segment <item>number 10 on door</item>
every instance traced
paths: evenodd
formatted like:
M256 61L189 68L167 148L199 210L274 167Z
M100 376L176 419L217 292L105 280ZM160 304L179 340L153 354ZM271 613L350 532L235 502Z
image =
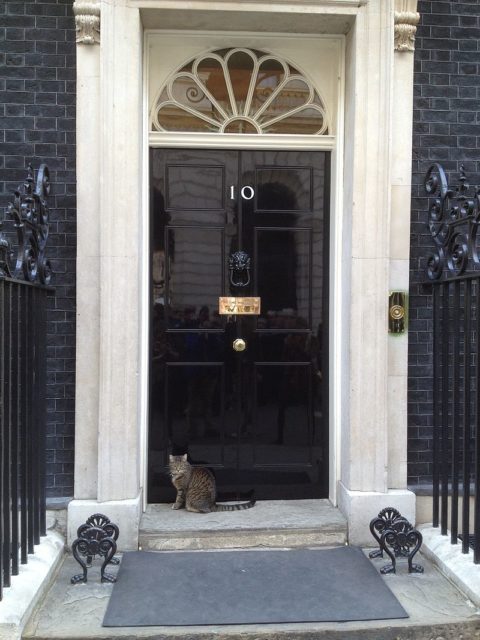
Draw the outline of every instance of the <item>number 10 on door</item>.
M242 199L247 200L252 200L255 195L254 187L247 185L241 188L240 193ZM230 189L230 200L236 200L235 190L235 186L231 184Z

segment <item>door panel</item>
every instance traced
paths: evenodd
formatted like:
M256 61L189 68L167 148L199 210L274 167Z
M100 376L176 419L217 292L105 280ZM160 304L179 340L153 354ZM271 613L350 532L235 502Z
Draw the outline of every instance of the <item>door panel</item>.
M254 230L254 248L255 280L262 302L263 314L257 321L257 330L274 330L282 329L278 325L282 310L288 309L296 312L290 314L288 329L310 329L312 320L311 305L312 290L311 275L311 262L312 246L310 229L304 229L280 227L260 227L256 226Z
M172 501L175 495L166 473L169 453L188 453L192 462L209 466L216 475L219 497L241 497L253 489L258 499L323 497L328 496L328 395L327 303L328 238L327 197L329 154L322 152L266 152L151 150L151 231L152 275L151 366L149 454L149 502ZM218 313L219 296L260 296L262 312L257 316L225 316ZM250 274L239 274L230 268L230 256L241 249L250 257ZM245 351L235 352L232 347L234 338L242 338L247 344Z
M166 202L166 211L171 212L178 212L182 214L188 211L212 213L213 212L225 212L225 168L223 164L212 166L194 163L168 164L166 168L165 184ZM202 198L198 199L201 192Z
M267 166L256 167L255 176L256 191L257 195L255 212L270 211L276 212L280 211L287 212L311 212L313 207L312 174L312 167L295 167ZM279 155L276 151L274 155Z
M166 432L172 442L179 446L190 441L210 439L208 464L222 465L224 461L223 456L223 448L219 446L225 420L225 404L221 401L225 396L225 382L224 367L222 363L215 364L200 362L191 363L171 363L166 365L166 395L165 400ZM164 445L169 446L168 440Z
M164 307L168 320L167 324L170 331L181 330L189 330L193 326L201 331L223 326L223 319L213 315L218 308L219 291L224 290L225 236L223 227L214 227L204 224L200 226L166 226L164 247L168 272L168 277L165 282L166 299L175 302ZM202 312L200 322L195 316L194 310L200 308Z

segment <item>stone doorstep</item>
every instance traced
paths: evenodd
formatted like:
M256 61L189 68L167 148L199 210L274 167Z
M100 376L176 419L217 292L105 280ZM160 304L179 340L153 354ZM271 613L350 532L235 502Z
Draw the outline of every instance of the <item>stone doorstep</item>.
M188 550L266 547L333 546L347 544L347 522L343 515L327 500L303 500L293 501L277 500L275 501L259 501L253 509L230 512L218 512L207 514L194 514L183 510L175 511L171 509L171 505L163 504L149 505L141 520L139 536L139 547L144 550Z
M334 531L330 532L322 531L292 529L274 533L263 530L239 531L231 534L224 532L193 532L186 536L179 532L171 535L139 532L139 549L145 551L239 549L255 548L302 547L336 546L346 544L346 531Z
M407 619L363 622L231 625L192 627L140 627L108 628L102 627L102 621L113 585L99 583L99 568L101 563L97 560L89 573L89 583L81 585L70 585L70 577L79 571L79 566L71 555L67 555L49 593L26 627L22 638L40 640L183 640L290 640L441 640L471 640L480 638L480 615L475 606L443 576L425 556L418 557L418 561L425 566L425 573L409 575L404 562L399 562L397 575L382 576L411 617ZM386 561L382 558L372 561L378 571ZM117 572L117 567L110 567L109 571Z

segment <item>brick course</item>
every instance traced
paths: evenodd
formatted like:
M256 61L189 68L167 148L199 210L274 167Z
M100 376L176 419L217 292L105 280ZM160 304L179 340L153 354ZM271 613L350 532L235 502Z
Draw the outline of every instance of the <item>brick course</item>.
M48 311L47 417L47 496L52 497L72 496L73 492L74 403L75 369L75 279L76 211L75 156L75 31L72 10L73 0L38 0L34 2L3 0L0 4L0 210L2 217L6 206L11 200L11 194L26 177L25 169L30 161L36 170L43 161L49 166L53 188L49 203L51 219L47 254L53 265L55 294Z
M410 309L409 339L408 466L409 484L430 484L432 473L432 431L433 419L432 392L433 388L432 369L432 315L430 290L420 283L425 280L425 259L433 245L427 226L427 201L423 188L423 180L430 163L440 162L448 173L451 185L455 186L461 164L463 163L471 184L480 184L480 154L478 150L480 138L480 2L476 0L468 2L445 2L438 0L419 0L418 7L421 17L416 39L414 91L412 194Z

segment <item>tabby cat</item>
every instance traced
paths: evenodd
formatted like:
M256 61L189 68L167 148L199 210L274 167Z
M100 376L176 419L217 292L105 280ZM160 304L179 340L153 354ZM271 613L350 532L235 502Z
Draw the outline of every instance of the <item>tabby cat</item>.
M216 492L215 479L211 471L204 467L194 467L187 461L187 454L177 456L169 455L169 465L172 482L177 491L177 495L176 500L172 507L174 509L180 509L184 507L189 511L199 513L206 513L218 511L231 511L247 509L255 506L255 500L243 503L232 505L216 504Z

